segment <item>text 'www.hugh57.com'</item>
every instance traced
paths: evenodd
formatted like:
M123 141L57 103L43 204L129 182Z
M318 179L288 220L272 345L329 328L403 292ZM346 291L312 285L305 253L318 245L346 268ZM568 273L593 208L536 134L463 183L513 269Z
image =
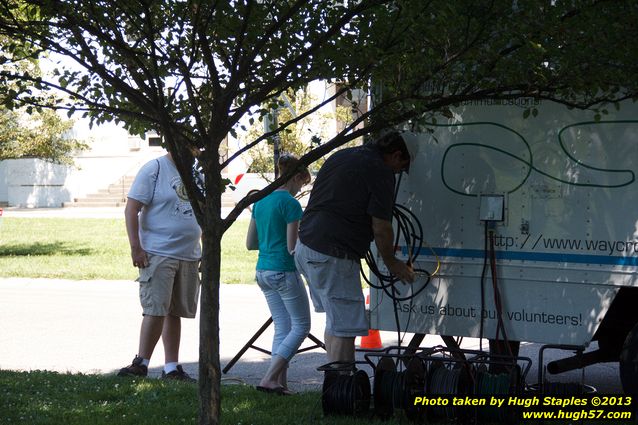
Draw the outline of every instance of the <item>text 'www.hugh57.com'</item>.
M522 420L569 420L573 421L586 420L632 420L635 416L635 407L633 398L629 396L619 395L537 396L486 395L482 396L447 396L429 395L427 396L415 396L413 406L424 409L445 407L463 410L474 409L479 413L499 411L503 413L507 412L507 416L517 416Z

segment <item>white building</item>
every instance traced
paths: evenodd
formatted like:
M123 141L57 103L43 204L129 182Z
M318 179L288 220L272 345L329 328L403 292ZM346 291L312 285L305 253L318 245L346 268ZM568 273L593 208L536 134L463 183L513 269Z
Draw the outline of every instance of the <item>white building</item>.
M122 128L112 124L97 126L90 130L84 122L79 121L74 128L74 137L89 144L90 148L74 157L75 166L57 165L42 160L29 158L0 161L0 205L28 208L41 207L60 207L74 202L120 181L124 182L124 177L134 175L141 164L150 159L162 154L163 148L154 145L156 141L152 137L142 138L131 136ZM111 196L113 203L118 196Z
M36 159L21 159L0 161L0 206L28 208L77 206L116 206L123 205L131 182L141 165L150 160L163 154L165 150L160 147L160 138L153 134L148 134L144 137L132 136L123 128L114 124L106 124L89 128L87 119L78 119L74 128L74 137L89 144L90 148L74 157L75 167L59 165ZM326 120L326 116L334 112L337 106L346 102L343 98L322 108L323 118L315 126L324 140L337 132L341 124L334 118ZM244 154L228 166L224 171L225 177L234 182L237 176L246 172L251 161L248 154ZM334 94L335 86L315 81L309 88L316 102L320 102ZM240 142L232 137L227 141L229 154L240 148ZM226 204L236 202L237 197L227 192Z

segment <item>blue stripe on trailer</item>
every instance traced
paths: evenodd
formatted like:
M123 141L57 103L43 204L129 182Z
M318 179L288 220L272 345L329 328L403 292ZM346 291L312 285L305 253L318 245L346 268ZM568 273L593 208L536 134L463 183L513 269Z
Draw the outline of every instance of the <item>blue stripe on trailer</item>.
M589 264L601 264L625 266L638 266L638 257L607 256L605 255L590 255L559 253L543 253L519 251L495 251L495 255L497 259L510 260L551 262ZM437 256L444 257L469 258L484 258L484 250L474 249L438 248L421 248L420 256L432 256L431 250L435 252ZM401 250L404 255L407 255L407 248L403 246Z

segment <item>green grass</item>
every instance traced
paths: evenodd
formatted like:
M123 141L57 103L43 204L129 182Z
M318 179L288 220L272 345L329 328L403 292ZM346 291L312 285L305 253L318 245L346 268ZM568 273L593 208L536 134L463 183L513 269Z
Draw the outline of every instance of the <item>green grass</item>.
M235 222L225 234L222 239L222 253L221 276L221 281L225 283L255 283L255 269L258 254L257 251L248 251L245 246L245 242L249 219L242 219Z
M0 224L0 277L55 278L79 280L102 279L111 280L115 279L132 280L137 277L137 271L131 264L129 247L123 219L10 218L3 218ZM244 242L249 220L238 220L226 233L222 241L222 259L221 282L226 283L250 283L254 281L254 270L257 256L256 252L246 251Z
M70 374L43 371L17 372L0 370L0 424L54 425L113 425L197 424L198 418L197 384L172 381L168 382L157 379L135 379L96 375ZM306 392L287 397L277 396L258 392L252 387L241 384L222 385L221 396L221 424L252 425L318 424L333 425L393 425L412 423L397 409L392 418L383 421L373 416L372 408L364 417L332 416L324 417L321 405L321 394L317 392ZM576 423L589 424L629 424L634 422L601 420L597 421L583 420ZM556 420L547 422L539 421L520 421L521 424L542 424L563 425L571 422ZM448 424L456 422L447 421L426 422L422 419L415 423L429 423ZM481 422L482 425L496 425L498 422Z
M64 374L43 371L25 372L0 371L0 423L21 423L33 425L48 424L82 425L133 424L137 425L176 424L197 424L198 407L197 385L188 383L162 381L157 379L132 379L98 375ZM261 393L246 385L222 385L222 424L271 425L316 423L342 425L350 424L357 425L370 424L370 420L356 420L347 417L323 418L319 392L307 392L288 397L282 397ZM385 422L371 421L375 423L391 425L398 422Z

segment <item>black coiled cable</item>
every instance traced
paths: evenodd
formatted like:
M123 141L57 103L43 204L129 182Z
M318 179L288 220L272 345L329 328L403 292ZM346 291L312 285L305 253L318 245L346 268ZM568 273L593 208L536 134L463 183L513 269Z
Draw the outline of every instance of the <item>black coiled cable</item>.
M402 237L405 242L408 254L408 265L414 265L420 253L423 243L423 229L421 224L417 217L407 208L395 203L393 209L393 221L396 225L397 231L395 237L394 246L398 246ZM364 257L367 265L371 273L377 277L379 284L373 284L366 274L362 264L361 267L361 274L368 285L373 288L381 290L395 302L407 301L412 299L422 292L427 286L431 279L431 275L426 269L414 268L415 273L428 276L418 289L405 296L399 296L394 287L396 283L400 281L397 277L388 272L382 272L377 265L375 257L369 249ZM400 183L400 177L397 183L397 189Z
M358 370L353 373L347 374L331 371L326 372L325 376L324 389L322 396L322 406L325 415L350 415L359 416L368 412L370 404L371 394L371 390L368 375L363 370Z
M509 371L500 373L489 373L485 367L479 368L476 371L474 390L475 395L484 397L497 395L500 396L508 396L521 394L520 369L517 365L509 369ZM492 406L482 406L482 408L477 410L478 417L481 422L511 423L516 414L516 408L508 405L499 408Z
M431 280L431 275L427 270L415 268L414 272L420 275L425 275L426 279L416 291L415 291L412 283L411 291L405 296L400 296L396 283L401 281L395 276L390 273L385 273L380 270L377 264L374 256L369 249L364 257L367 265L371 273L377 277L379 284L373 284L366 274L363 264L360 264L360 272L365 282L371 287L383 291L393 301L394 307L394 312L398 335L396 340L401 341L401 327L399 317L399 303L405 301L410 301L422 292L427 287ZM420 254L424 239L422 225L416 216L407 208L396 203L399 187L403 173L401 173L397 182L394 195L393 218L393 224L396 224L397 231L395 235L394 246L399 246L399 242L402 237L407 248L408 256L407 264L413 265Z
M425 367L419 358L414 357L409 360L403 358L403 361L407 361L407 369L400 371L395 371L393 362L382 359L375 369L374 382L374 401L375 413L383 419L389 418L396 409L403 410L408 418L412 419L416 419L422 411L414 406L415 396L422 396L425 392Z

